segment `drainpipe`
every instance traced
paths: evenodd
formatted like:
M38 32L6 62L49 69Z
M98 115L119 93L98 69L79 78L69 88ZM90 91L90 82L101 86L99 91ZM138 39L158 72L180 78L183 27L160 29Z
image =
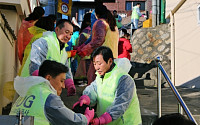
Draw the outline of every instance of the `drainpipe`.
M160 23L160 0L157 0L157 23L155 24L159 25Z
M172 83L174 83L175 86L175 35L174 20L174 15L172 14L172 10L170 13L170 19L171 33L171 79Z
M152 0L152 27L155 27L156 25L156 17L157 11L156 8L157 10L156 5L156 0Z

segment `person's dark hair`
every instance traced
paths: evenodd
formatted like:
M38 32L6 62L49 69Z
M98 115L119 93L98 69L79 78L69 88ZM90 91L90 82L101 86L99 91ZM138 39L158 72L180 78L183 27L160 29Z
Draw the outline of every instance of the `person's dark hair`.
M73 32L80 31L80 28L76 25L73 24Z
M46 75L50 75L54 78L57 76L62 73L65 73L69 70L68 67L67 67L64 65L55 61L47 60L45 60L41 65L39 69L39 76L44 77L45 79Z
M141 7L141 4L140 3L136 3L136 5L140 5Z
M50 14L46 17L50 18L51 21L56 22L57 17L56 16L55 14Z
M174 113L172 114L168 114L161 117L154 122L153 125L194 125L196 124L192 121L188 119L185 119L187 118L179 113Z
M54 23L56 20L56 16L54 15L48 15L50 16L42 17L35 23L35 27L36 26L40 28L44 29L48 31L54 31Z
M109 11L105 5L97 5L95 8L95 12L98 17L98 18L102 18L105 19L108 24L109 24L111 31L115 31L116 23L116 21L113 15L110 11L110 9Z
M97 48L92 52L91 57L92 62L94 58L94 57L98 55L102 55L105 62L108 63L108 61L111 57L112 61L114 59L112 50L108 47L104 46L101 46Z
M81 25L80 32L78 33L80 33L87 27L91 24L91 13L86 13L84 16L83 21Z
M117 13L117 11L115 10L113 10L113 13Z
M30 13L28 17L24 19L27 21L35 20L33 21L37 20L43 16L45 12L43 8L39 6L35 7L32 13Z
M65 21L66 22L73 26L72 22L70 20L66 19L61 19L56 23L56 27L59 27L61 30L64 26Z
M122 29L122 32L125 34L127 34L127 30L126 29Z

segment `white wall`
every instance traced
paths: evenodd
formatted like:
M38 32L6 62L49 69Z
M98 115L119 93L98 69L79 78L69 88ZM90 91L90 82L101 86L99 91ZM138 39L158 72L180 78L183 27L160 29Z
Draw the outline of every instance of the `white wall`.
M180 85L185 83L189 84L187 83L193 84L193 88L195 86L200 88L199 82L194 84L194 80L200 78L200 26L197 21L197 7L200 3L199 4L194 0L187 0L181 7L174 15L175 19L175 83L176 85Z

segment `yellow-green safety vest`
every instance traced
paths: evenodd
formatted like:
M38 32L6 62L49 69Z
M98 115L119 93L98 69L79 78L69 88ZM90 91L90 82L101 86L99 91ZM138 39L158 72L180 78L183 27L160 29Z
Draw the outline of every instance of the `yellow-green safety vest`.
M41 83L31 87L27 92L25 97L21 97L21 95L16 101L12 107L11 111L9 115L16 115L20 112L18 111L22 111L23 115L26 116L34 116L34 125L49 125L49 123L45 116L44 111L44 106L47 98L52 92L47 84L43 83Z
M113 70L110 72L106 73L103 79L102 81L102 79L98 73L96 73L97 75L96 79L97 85L97 113L98 117L105 113L107 108L112 105L113 101L114 102L116 90L119 82L119 79L126 73L123 73L116 65ZM134 88L134 90L133 97L129 106L125 112L121 117L116 120L115 120L108 124L111 125L123 125L121 124L130 125L138 125L142 123L141 119L141 115L140 110L139 103L136 91L136 88ZM126 75L128 75L127 73Z
M137 10L138 7L136 5L133 9L131 17L131 19L139 19L139 16L136 10Z
M60 52L60 47L59 42L56 36L55 32L53 32L53 35L43 36L43 40L44 38L47 42L48 47L48 51L46 57L47 60L52 60L65 64L67 59L67 52L65 51L65 47L69 46L66 43L65 46ZM30 53L23 68L21 74L22 77L26 77L30 76L29 72L30 56L31 55Z

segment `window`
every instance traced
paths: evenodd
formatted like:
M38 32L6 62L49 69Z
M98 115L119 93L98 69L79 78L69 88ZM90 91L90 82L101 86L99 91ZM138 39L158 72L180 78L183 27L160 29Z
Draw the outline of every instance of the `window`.
M85 14L86 13L92 10L89 8L79 8L78 11L78 22L80 26L83 20L83 18Z
M138 3L140 3L141 4L140 9L141 10L143 10L144 12L145 8L145 2L141 1L126 1L126 10L129 11L127 10L132 10L132 6L134 6Z

